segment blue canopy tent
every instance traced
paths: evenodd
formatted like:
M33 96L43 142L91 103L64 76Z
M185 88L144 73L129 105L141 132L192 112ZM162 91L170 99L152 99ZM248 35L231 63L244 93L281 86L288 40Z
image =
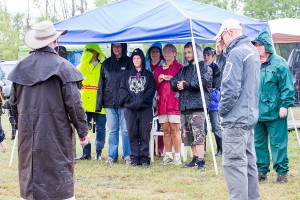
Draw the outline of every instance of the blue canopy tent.
M243 28L244 34L254 39L262 29L268 27L268 22L266 21L252 19L235 13L212 6L188 0L124 0L117 3L107 5L63 21L58 22L54 25L58 31L68 30L68 34L64 35L59 38L59 43L70 44L103 43L123 42L130 43L147 43L156 41L178 43L184 43L192 41L193 45L193 49L195 49L195 43L210 43L215 42L213 38L216 36L223 21L229 18L233 18L243 23ZM197 72L205 114L208 132L212 152L216 175L218 175L218 171L214 152L210 126L206 106L196 51L194 53Z
M184 43L190 41L193 36L197 43L210 43L214 42L213 38L217 33L222 22L229 18L233 18L242 22L244 27L244 34L253 38L264 28L268 26L268 21L257 20L209 5L189 0L124 0L116 3L100 7L82 14L56 23L55 25L56 29L61 31L68 30L68 34L60 37L59 42L66 44L106 43L118 42L141 43L157 41L161 41L179 43Z

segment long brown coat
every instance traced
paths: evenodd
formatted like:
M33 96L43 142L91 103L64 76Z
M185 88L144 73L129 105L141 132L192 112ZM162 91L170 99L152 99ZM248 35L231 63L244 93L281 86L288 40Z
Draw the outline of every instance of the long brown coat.
M73 175L74 167L74 160L72 138L72 129L70 123L73 123L80 137L84 137L88 133L85 114L80 99L80 94L78 88L78 84L83 78L79 71L74 68L71 63L57 55L52 48L47 47L34 51L26 58L20 62L7 78L13 82L11 97L11 106L18 128L19 177L21 197L27 199L54 199L56 200L69 198L74 196L74 179Z

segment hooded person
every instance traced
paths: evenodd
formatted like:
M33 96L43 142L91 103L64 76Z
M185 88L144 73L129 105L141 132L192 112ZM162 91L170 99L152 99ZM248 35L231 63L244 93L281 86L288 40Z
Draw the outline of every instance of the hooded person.
M122 138L123 160L128 164L130 164L130 148L128 136L124 115L124 105L121 101L121 97L119 93L120 92L121 80L124 75L125 71L130 68L130 59L127 55L127 44L123 43L111 43L111 56L104 61L102 65L99 83L98 85L97 96L96 112L101 112L104 107L105 111L107 120L108 133L109 137L108 142L108 160L105 162L108 164L112 164L118 161L118 156L119 134L119 128L121 131Z
M125 74L122 79L120 90L120 95L124 104L125 109L124 113L129 137L131 152L130 158L131 160L131 166L143 165L141 167L147 167L150 165L149 150L150 132L151 132L153 116L152 105L152 99L154 98L155 90L155 83L153 75L150 71L145 69L145 60L143 51L138 48L133 51L131 58L131 69L127 70Z
M193 157L192 161L184 166L186 168L194 168L197 164L198 170L202 171L206 170L204 155L205 135L205 124L204 103L202 99L201 94L198 78L194 53L192 42L188 42L184 47L185 61L186 65L172 78L170 83L173 91L179 93L179 107L181 112L180 119L181 117L182 135L184 144L191 147L193 153ZM199 65L204 94L206 105L210 102L212 82L212 69L201 59L203 55L200 46L196 45L196 54L199 60Z
M159 42L154 42L147 51L145 59L146 61L146 69L154 73L155 69L160 65L163 65L165 61L163 56L162 49L162 44Z
M87 123L89 124L92 118L95 123L96 131L96 136L95 145L96 151L95 160L101 160L102 150L104 148L106 131L106 120L105 111L103 108L100 112L96 112L96 108L97 92L99 84L99 80L101 73L102 62L105 60L105 56L102 52L98 44L86 44L83 53L80 63L77 68L82 74L84 76L84 80L82 81L81 96L84 109L87 116ZM82 160L87 159L91 159L91 144L90 142L85 146L83 148L83 152L82 156L76 159Z
M13 82L10 99L11 107L18 131L18 140L19 178L21 199L75 199L74 192L74 154L72 138L72 123L77 131L82 145L86 144L89 138L85 114L81 102L79 88L79 82L83 80L81 73L68 61L58 55L54 49L57 43L57 39L62 33L57 32L52 22L48 21L43 21L33 26L34 27L25 34L25 43L29 48L33 49L28 56L19 62L7 78Z
M255 142L256 160L258 171L259 182L267 179L267 173L271 170L269 169L270 163L268 140L270 135L270 146L273 164L273 168L277 174L276 183L282 183L287 182L287 174L289 170L288 163L287 149L288 139L287 112L288 108L294 106L294 86L292 78L287 62L281 57L275 54L274 47L272 42L270 33L264 28L253 42L252 42L257 49L260 57L261 65L260 71L259 102L259 118L254 130L255 132L254 136Z
M55 50L58 54L60 56L66 59L67 60L68 60L66 47L62 46L57 46L54 48Z

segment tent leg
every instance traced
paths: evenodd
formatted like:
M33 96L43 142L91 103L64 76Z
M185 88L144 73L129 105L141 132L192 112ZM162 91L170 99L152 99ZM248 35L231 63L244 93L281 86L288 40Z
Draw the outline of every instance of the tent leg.
M297 128L295 120L292 109L290 108L289 107L291 115L293 123L297 138L299 146L300 148L300 140Z

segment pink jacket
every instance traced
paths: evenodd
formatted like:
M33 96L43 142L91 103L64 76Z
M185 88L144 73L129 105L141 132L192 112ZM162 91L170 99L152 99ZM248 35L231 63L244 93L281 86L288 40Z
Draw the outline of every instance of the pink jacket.
M173 92L170 85L170 81L164 81L160 83L158 83L158 78L160 74L175 76L182 67L182 65L176 60L174 60L173 64L168 67L170 68L166 69L163 69L163 66L158 66L154 73L155 83L156 83L157 95L156 109L157 115L171 114L176 115L180 115L179 104L179 94L175 92Z

